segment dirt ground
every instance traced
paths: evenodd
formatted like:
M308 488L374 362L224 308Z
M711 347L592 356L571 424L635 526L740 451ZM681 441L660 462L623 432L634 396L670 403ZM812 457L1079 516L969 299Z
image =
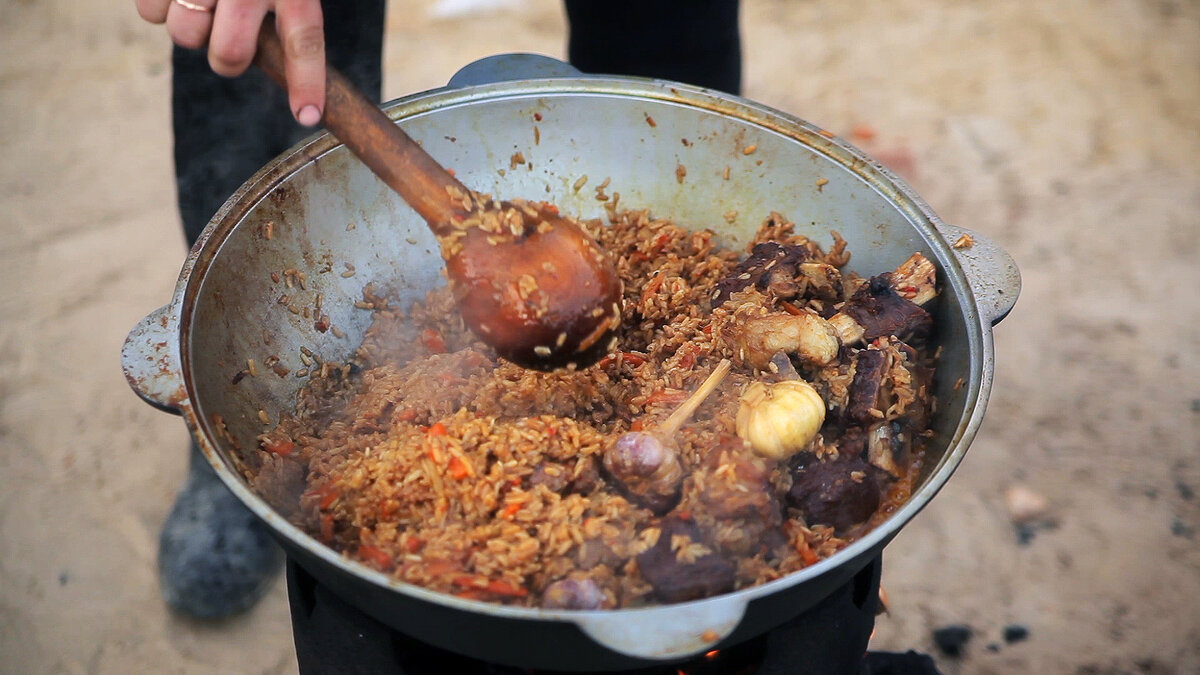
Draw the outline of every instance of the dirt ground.
M1200 299L1200 4L1179 0L978 3L956 0L744 1L745 95L843 134L894 168L948 221L986 234L1013 254L1025 285L1017 310L996 329L997 375L987 420L953 481L886 551L884 580L892 611L880 619L872 647L933 652L946 673L1197 673L1200 664ZM170 150L168 41L163 30L139 22L131 2L0 1L0 148L0 372L0 671L8 673L292 673L296 668L282 583L249 615L210 625L171 616L159 598L155 574L156 536L186 469L183 423L142 403L128 390L119 368L119 346L137 320L169 300L184 254L175 203ZM556 0L515 0L467 17L451 12L459 3L395 0L387 25L385 98L438 86L474 58L507 51L564 54L564 22ZM1004 493L1018 485L1049 500L1041 525L1019 529L1011 521ZM971 626L973 636L957 659L938 652L930 633L954 623ZM1007 642L1002 633L1011 624L1028 628L1028 639Z

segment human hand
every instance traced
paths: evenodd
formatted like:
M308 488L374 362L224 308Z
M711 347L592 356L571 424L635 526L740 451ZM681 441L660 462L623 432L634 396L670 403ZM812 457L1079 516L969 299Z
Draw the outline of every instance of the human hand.
M277 31L284 48L285 68L290 106L297 121L304 126L315 126L320 120L325 106L325 58L323 16L319 0L187 0L135 0L139 15L150 23L165 24L174 43L186 48L208 48L208 60L213 72L226 77L238 76L247 69L255 55L259 30L269 12L274 12Z

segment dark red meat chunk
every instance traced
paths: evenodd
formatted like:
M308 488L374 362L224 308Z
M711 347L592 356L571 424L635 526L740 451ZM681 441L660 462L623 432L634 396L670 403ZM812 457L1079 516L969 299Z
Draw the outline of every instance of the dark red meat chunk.
M879 401L888 368L888 357L883 351L868 349L858 352L854 357L854 376L848 391L848 399L846 417L853 422L865 425L880 418L871 414L872 410L880 408Z
M866 520L880 507L882 492L878 469L860 458L853 457L828 462L820 461L811 463L793 472L793 484L787 495L789 504L800 510L809 525L822 524L832 526L839 534Z
M795 245L783 245L776 242L764 242L754 246L750 255L733 269L729 275L718 282L712 299L714 307L721 305L733 294L752 286L763 292L773 289L775 297L789 298L794 297L799 290L795 280L799 273L798 266L810 258L810 252L806 247Z
M883 274L872 278L868 284L857 291L847 302L842 311L860 324L864 329L864 340L868 342L881 337L894 336L902 340L910 338L922 338L928 335L932 327L932 317L927 311L896 293L890 286L890 274Z
M699 530L694 523L677 518L664 518L661 524L661 533L656 544L637 557L638 567L643 577L651 584L656 598L663 603L685 602L712 596L733 590L735 579L735 569L732 564L717 554L704 555L689 563L679 561L671 546L672 538L677 535L688 535L695 543L700 541Z

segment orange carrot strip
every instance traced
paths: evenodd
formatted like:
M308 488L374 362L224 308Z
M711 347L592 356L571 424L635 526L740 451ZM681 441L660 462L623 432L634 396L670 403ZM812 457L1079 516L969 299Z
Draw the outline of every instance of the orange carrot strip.
M385 551L375 546L368 544L360 544L357 553L359 557L372 564L384 571L388 571L394 566L394 562L391 556Z

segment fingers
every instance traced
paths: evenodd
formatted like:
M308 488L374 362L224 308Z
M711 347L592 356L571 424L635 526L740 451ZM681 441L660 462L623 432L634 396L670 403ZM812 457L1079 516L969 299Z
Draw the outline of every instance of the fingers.
M255 54L259 30L268 10L268 3L263 0L220 0L215 9L208 49L208 61L213 71L222 76L231 77L237 76L244 72L250 64Z
M165 22L172 41L183 47L197 49L206 46L212 28L213 16L212 10L217 0L186 0L180 3L173 0L168 3Z
M322 13L319 0L277 0L275 8L278 33L283 44L290 105L296 120L306 126L313 126L320 121L325 106L325 50Z
M161 24L166 21L170 0L136 0L136 6L140 17L146 21L155 24Z

